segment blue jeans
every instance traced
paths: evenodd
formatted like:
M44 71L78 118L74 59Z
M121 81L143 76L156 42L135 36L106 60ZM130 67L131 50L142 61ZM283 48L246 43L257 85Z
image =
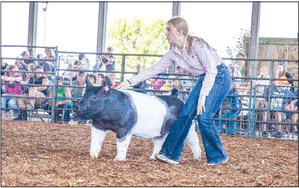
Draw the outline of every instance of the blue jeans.
M202 114L197 117L200 131L207 158L207 163L216 163L225 160L227 156L223 148L223 144L219 136L218 132L214 123L213 118L215 114L219 108L222 102L229 92L231 88L232 81L227 68L224 64L220 64L222 65L217 66L218 72L216 77L215 82L209 94L206 98L205 105L205 110ZM172 127L162 147L160 153L173 160L178 161L184 145L184 141L187 136L193 120L196 114L197 104L198 99L199 95L205 75L201 75L183 107L180 114L178 118Z
M17 101L15 97L7 96L6 95L8 94L3 94L2 97L2 113L6 112L6 105L8 105L8 108L13 110L14 111L14 115L17 115L18 114L18 110L19 108L17 104Z
M228 102L233 109L230 109L229 111L222 115L219 115L220 121L215 121L216 125L219 127L224 124L226 124L228 125L227 132L228 135L232 135L236 134L237 125L237 121L230 121L220 120L223 119L237 120L240 110L235 108L239 108L239 106L241 103L240 99L239 99L237 91L234 89L232 89L229 93L230 96L227 97Z

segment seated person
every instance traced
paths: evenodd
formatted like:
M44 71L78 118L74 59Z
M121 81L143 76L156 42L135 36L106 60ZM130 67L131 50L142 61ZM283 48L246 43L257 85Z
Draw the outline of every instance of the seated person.
M226 112L222 115L220 116L219 114L219 118L223 119L236 120L237 120L240 110L237 108L241 108L242 103L235 88L232 88L232 89L228 95L225 100L226 102L227 103L223 102L229 109L225 109ZM227 133L228 135L232 135L236 134L237 125L237 121L230 121L222 120L218 120L214 123L219 127L224 124L227 124Z
M71 99L67 99L67 98L71 98L71 93L70 88L66 87L64 81L63 77L59 76L57 78L57 86L58 84L57 93L57 98L55 99L54 116L54 122L56 123L60 121L64 121L62 122L67 123L71 120L70 115L72 107L72 103ZM48 105L44 108L47 110L51 110L52 103L50 100L49 105ZM51 92L49 94L49 98L52 98L53 96L52 89ZM63 113L63 109L64 111L64 117L62 117Z
M180 80L183 88L184 88L184 90L189 92L195 85L195 82L190 80L192 80L192 75L191 73L187 73L188 76L184 76L184 74L186 74L184 70L180 67L178 65L176 72L176 73L180 75L177 76L181 79L185 79L184 80Z
M6 72L2 77L2 82L3 82L11 85L4 85L3 88L3 92L1 100L2 102L2 118L4 119L8 119L6 112L7 111L6 106L8 106L8 109L12 109L14 113L14 115L18 115L18 109L17 100L15 96L13 95L22 95L22 86L20 85L22 78L21 74L13 72ZM11 71L17 71L19 70L16 65L8 65L6 68L6 70ZM10 84L14 83L17 85L12 85Z
M17 118L14 120L27 120L27 112L25 108L29 109L27 110L31 110L33 109L37 106L43 106L47 100L46 98L48 97L50 91L49 80L47 76L44 76L42 67L38 65L38 66L35 67L34 72L34 76L29 79L28 84L32 84L35 86L29 86L29 89L28 94L24 94L23 96L28 96L33 98L18 98L18 104L19 108L23 110L23 114L22 114Z
M159 89L162 91L171 91L171 90L173 87L173 80L164 80L167 82ZM166 93L162 92L161 94L169 95L169 93L168 93L164 92ZM171 78L170 76L169 78Z
M28 73L26 73L26 77L24 78L23 79L21 83L24 84L29 84L30 78L33 77L34 77L34 73L31 73L35 71L35 67L37 67L32 63L28 65ZM22 86L23 94L28 94L29 90L29 86L24 85Z
M29 87L29 91L28 93L29 97L33 97L35 98L29 99L29 105L27 105L27 107L32 109L36 106L34 105L40 105L45 103L46 101L46 99L45 99L49 94L50 88L49 84L50 84L48 77L43 74L42 72L44 72L41 66L36 66L34 70L36 72L41 72L39 73L35 73L34 77L31 77L29 81L29 84L34 84L37 86ZM45 98L43 99L35 99L37 98Z
M288 125L286 126L286 130L289 134L291 130L291 127L293 127L293 132L296 134L298 134L298 112L295 111L298 111L298 89L294 91L295 96L297 96L297 99L290 99L293 100L289 103L286 103L284 107L285 107L286 112L285 113L286 117L286 121L292 123L292 125Z
M175 77L175 79L173 81L173 88L172 92L174 89L177 89L178 93L177 94L178 97L185 101L187 99L187 95L188 94L184 93L181 92L185 91L182 84L181 80L179 80L179 77Z
M111 82L112 86L112 88L115 88L120 84L116 83L116 81L115 74L109 74L109 78Z
M101 86L104 79L104 74L100 73L97 73L96 76L96 82L95 86Z
M106 70L106 66L105 65L102 61L101 56L97 55L96 58L96 62L94 66L93 65L93 70L96 71L105 71ZM96 73L95 71L94 73Z
M71 96L73 97L72 104L76 104L76 102L80 100L83 96L85 92L86 87L84 86L86 85L84 73L82 70L81 75L80 73L75 81L72 81L72 87L70 88L71 92ZM82 119L75 114L73 114L74 116L74 121L78 121L79 124L85 124L86 122L86 121Z
M151 86L152 84L152 89L155 90L160 90L162 86L166 83L166 80L162 79L158 79L161 78L167 78L163 75L157 75L153 77L156 78L152 81Z
M62 73L62 76L65 78L69 78L67 79L72 80L73 76L74 74L75 76L75 72L74 71L70 71L74 68L72 63L69 63L67 67L67 70Z
M89 74L88 77L88 79L92 85L95 85L96 83L96 76L93 74Z
M284 105L292 103L293 106L294 104L294 99L286 98L283 97L294 97L294 95L287 86L291 86L287 80L280 80L274 82L275 87L273 87L271 94L268 87L265 91L264 97L270 95L271 97L270 101L269 102L267 97L265 98L270 106L271 111L272 110L278 110L276 111L278 112L274 111L274 116L275 122L282 122L282 115L286 112L281 112L282 110L286 110ZM277 128L277 132L274 135L274 137L281 138L283 137L281 124L278 124ZM266 123L264 123L263 126L262 136L266 137L268 136ZM265 111L263 117L263 121L266 122L267 120L267 111ZM280 77L280 79L287 79L287 78L283 76L284 77Z
M79 72L79 73L76 80L72 81L72 84L70 84L74 87L71 87L71 94L74 99L74 100L78 100L82 98L85 90L85 78L83 70L82 72Z

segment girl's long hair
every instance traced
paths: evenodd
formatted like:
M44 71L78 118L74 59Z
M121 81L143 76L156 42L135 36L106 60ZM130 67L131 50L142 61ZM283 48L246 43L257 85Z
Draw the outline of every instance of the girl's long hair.
M167 24L171 24L172 25L178 30L183 30L183 34L187 37L187 45L188 43L187 50L189 55L191 52L192 43L194 39L196 39L203 45L209 48L210 49L211 47L205 40L199 37L189 35L188 32L189 32L189 28L187 23L186 20L180 17L175 17L167 21Z

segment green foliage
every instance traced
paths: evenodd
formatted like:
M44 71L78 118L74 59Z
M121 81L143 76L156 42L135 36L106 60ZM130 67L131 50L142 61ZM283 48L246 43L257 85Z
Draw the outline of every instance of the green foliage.
M234 37L235 42L235 46L229 46L225 47L228 49L226 49L227 53L229 56L229 57L234 58L236 54L240 52L244 53L244 39L245 37L249 37L250 36L250 32L249 30L245 30L241 29L239 36L236 38Z
M105 46L112 46L114 49L114 53L140 54L163 54L169 49L169 45L165 36L165 25L166 21L161 19L155 20L151 20L137 19L130 21L123 19L118 19L108 28L107 45ZM135 65L140 64L143 68L149 66L155 63L160 57L156 57L128 56L126 59L126 71L135 71ZM121 62L121 57L117 57L117 62Z

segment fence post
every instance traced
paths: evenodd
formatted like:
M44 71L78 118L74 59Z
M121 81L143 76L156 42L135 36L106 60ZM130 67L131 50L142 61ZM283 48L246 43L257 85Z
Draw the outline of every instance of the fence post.
M267 131L268 129L267 130L271 117L270 110L271 106L271 102L273 87L272 83L273 77L273 73L274 61L271 61L270 68L270 81L269 85L270 84L268 88L269 93L267 97L267 122L265 122L266 126Z
M125 66L125 56L127 55L122 55L122 59L121 72L121 82L125 81L124 80L124 76Z
M250 81L250 89L249 106L248 119L249 123L248 124L248 129L247 127L248 131L247 138L250 137L254 137L255 135L255 127L256 121L255 112L254 108L255 110L255 105L254 101L252 105L252 99L253 99L252 95L252 91L253 87L252 81Z
M55 65L54 69L56 70L54 74L53 83L53 88L52 99L51 116L51 122L54 122L54 118L55 112L54 107L55 109L55 102L57 91L57 74L59 77L59 71L60 65L57 66L57 64L61 61L58 61L58 46L56 46L55 53Z
M145 95L146 91L146 81L147 80L143 81L143 88L142 93L144 93Z

